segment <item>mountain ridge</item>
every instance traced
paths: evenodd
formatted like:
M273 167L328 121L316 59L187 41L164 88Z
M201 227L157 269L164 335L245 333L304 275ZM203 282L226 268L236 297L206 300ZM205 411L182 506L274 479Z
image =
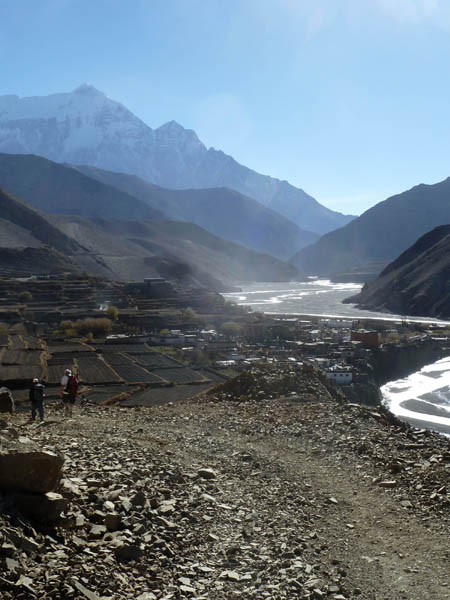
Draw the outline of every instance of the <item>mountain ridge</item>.
M73 166L83 173L107 184L114 186L148 204L156 210L163 211L169 219L192 222L219 236L257 251L270 254L285 261L293 254L289 251L294 247L301 248L317 240L318 235L311 232L302 230L296 225L278 213L252 199L228 188L216 188L185 190L169 190L143 180L134 175L114 172L83 165Z
M381 263L388 264L415 242L420 236L440 225L450 222L450 177L435 184L419 184L401 193L390 197L372 207L351 222L341 228L326 234L312 245L304 248L291 258L291 262L309 274L328 275L365 266L370 263Z
M0 271L36 271L36 274L62 270L73 271L84 270L89 273L117 280L141 280L145 277L160 276L160 270L178 272L192 284L210 287L216 291L227 291L239 280L247 279L284 281L301 277L298 269L271 256L262 254L217 237L196 225L189 223L164 220L142 220L136 221L67 215L48 215L9 193L0 190Z
M444 319L450 318L450 225L441 225L420 237L416 242L385 268L376 280L365 285L359 294L346 300L369 310L386 310L403 314L433 317Z
M41 155L51 160L73 164L85 164L109 170L134 174L160 186L173 189L228 187L254 199L284 215L302 229L322 234L350 221L353 217L326 208L302 190L275 178L260 174L240 164L232 157L211 147L207 149L192 130L186 129L173 120L155 129L150 128L123 105L109 98L92 86L83 85L70 92L41 97L20 98L16 96L0 96L0 152Z
M0 153L0 184L10 192L48 213L136 220L180 220L197 224L214 234L259 252L270 254L285 261L296 251L317 239L317 234L302 231L293 223L256 201L229 189L191 190L166 190L133 176L100 170L93 167L80 167L54 162L40 156Z

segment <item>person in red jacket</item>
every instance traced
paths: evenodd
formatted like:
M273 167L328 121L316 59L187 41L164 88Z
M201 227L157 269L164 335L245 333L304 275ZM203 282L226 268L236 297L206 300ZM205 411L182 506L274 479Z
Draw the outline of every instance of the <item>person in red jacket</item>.
M60 395L64 405L65 412L65 416L72 417L73 406L75 403L77 394L78 384L75 374L69 369L66 369L64 374L61 380Z

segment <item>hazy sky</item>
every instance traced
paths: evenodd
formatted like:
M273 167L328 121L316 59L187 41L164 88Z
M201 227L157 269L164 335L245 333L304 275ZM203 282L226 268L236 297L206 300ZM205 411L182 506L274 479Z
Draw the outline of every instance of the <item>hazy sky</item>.
M204 143L234 156L238 161L258 171L287 180L303 189L331 208L356 215L386 197L422 182L430 184L450 176L450 0L1 0L0 5L1 94L40 95L71 90L88 81L114 99L120 101L153 128L173 119L196 132Z

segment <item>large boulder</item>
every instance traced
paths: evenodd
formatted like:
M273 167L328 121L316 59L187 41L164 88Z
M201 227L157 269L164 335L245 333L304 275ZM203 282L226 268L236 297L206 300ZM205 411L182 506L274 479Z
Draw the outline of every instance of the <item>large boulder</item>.
M43 494L53 491L60 482L63 462L63 457L48 452L36 451L29 451L25 452L7 452L0 453L0 489L22 491L32 493Z
M14 400L11 392L8 388L4 387L0 387L0 413L10 413L14 412L15 408Z

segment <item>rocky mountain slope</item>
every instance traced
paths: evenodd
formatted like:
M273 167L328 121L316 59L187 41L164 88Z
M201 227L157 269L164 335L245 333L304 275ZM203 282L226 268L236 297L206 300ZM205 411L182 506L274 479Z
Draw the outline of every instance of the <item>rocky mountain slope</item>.
M302 247L315 241L319 236L311 232L302 231L290 221L256 201L226 188L219 189L178 191L161 188L134 176L105 171L90 167L71 168L36 155L0 154L0 185L9 191L45 211L54 214L66 214L113 219L128 219L138 220L167 219L194 222L214 234L260 252L268 253L285 261Z
M285 281L302 278L302 274L294 267L271 256L262 254L217 237L194 224L174 221L147 221L143 222L75 217L53 217L53 221L68 236L89 249L91 253L105 263L118 280L135 280L159 275L160 257L175 265L185 266L200 281L218 291L224 291L240 281Z
M19 437L64 457L62 477L56 490L66 501L63 519L48 526L23 515L9 493L1 492L0 535L4 555L0 591L5 600L37 598L76 600L160 600L168 598L251 598L358 600L390 599L439 600L448 599L448 441L433 433L391 425L382 411L339 402L338 390L330 391L313 373L275 371L247 374L205 397L168 405L139 408L75 406L74 419L64 420L57 403L47 402L47 421L43 426L27 423L27 415L17 414L0 424L5 449Z
M445 319L450 319L450 224L436 228L422 237L394 261L388 265L376 280L365 285L359 294L348 300L361 306L373 310L386 310L402 314L427 316Z
M14 195L23 199L45 212L55 214L68 214L88 216L104 216L109 218L145 220L166 218L162 212L118 189L87 176L76 170L35 155L4 154L0 152L0 186Z
M140 280L145 277L166 276L170 271L175 279L180 278L221 291L229 290L233 282L250 279L282 281L300 277L299 270L270 256L261 254L217 237L197 226L189 223L166 221L129 221L71 216L61 217L48 215L5 192L0 192L0 270L15 270L42 273L65 270L85 270L90 273L120 280Z
M154 185L136 176L104 170L88 166L76 166L78 170L89 176L121 190L148 204L156 210L163 211L171 220L180 220L194 223L218 236L261 252L267 253L286 261L293 253L318 239L318 234L302 230L291 221L253 199L227 188L179 190L171 190Z
M389 263L410 246L421 236L436 227L450 222L450 177L442 182L432 185L418 185L407 191L389 198L371 208L346 226L325 235L314 244L301 250L290 262L303 269L308 273L325 275L348 270L372 263Z
M232 157L212 148L207 149L192 130L188 130L173 121L153 130L120 104L108 98L92 86L82 85L72 92L40 97L19 98L13 95L0 97L0 151L10 153L37 154L58 162L90 165L109 170L133 174L161 186L175 189L228 187L254 199L279 212L305 230L322 233L335 229L350 221L352 217L329 210L303 191L284 181L260 174L236 162Z
M113 273L109 270L99 257L94 255L85 247L66 234L49 220L49 216L19 199L0 189L0 271L8 273L19 273L42 274L87 270L91 274L112 277Z

